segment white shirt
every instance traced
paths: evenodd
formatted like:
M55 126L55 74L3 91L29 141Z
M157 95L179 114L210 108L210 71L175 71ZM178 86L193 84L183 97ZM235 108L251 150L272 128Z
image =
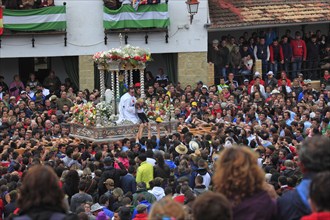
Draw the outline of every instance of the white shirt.
M139 119L137 116L135 106L136 102L136 98L128 93L125 93L121 98L119 104L118 111L119 109L119 118L117 122L118 123L120 123L126 120L133 122L135 124L139 123Z
M42 92L44 97L45 96L46 96L50 94L49 90L45 88L44 88Z

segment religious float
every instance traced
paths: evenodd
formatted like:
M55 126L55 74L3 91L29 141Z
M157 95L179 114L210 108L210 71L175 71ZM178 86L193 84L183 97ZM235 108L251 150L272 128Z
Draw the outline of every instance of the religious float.
M98 143L120 140L124 138L135 138L140 126L140 123L133 123L130 119L119 120L120 110L120 85L123 84L127 87L133 87L133 71L137 69L140 73L140 79L141 99L145 98L144 70L147 62L151 59L149 50L129 45L125 45L124 47L98 52L94 54L93 59L97 65L100 72L100 84L101 102L96 105L90 102L73 106L71 110L72 115L72 119L70 127L70 136L76 138L84 139ZM151 133L156 134L158 125L162 134L171 133L177 129L177 122L174 115L174 109L171 103L160 103L153 101L145 101L145 112L150 121ZM111 88L106 89L105 84L105 74L110 74L111 80ZM147 128L145 128L143 134L147 134Z

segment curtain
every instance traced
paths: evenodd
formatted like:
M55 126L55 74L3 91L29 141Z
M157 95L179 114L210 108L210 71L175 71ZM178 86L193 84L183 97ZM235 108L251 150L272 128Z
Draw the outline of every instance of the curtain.
M94 62L94 88L99 90L100 88L100 73L98 68L96 64Z
M178 56L177 53L165 53L167 54L162 54L162 56L165 62L165 72L168 76L170 81L174 83L178 82L177 81L177 60Z
M79 89L79 63L78 56L67 56L62 58L64 64L65 70L69 77L71 81L75 88L75 89Z

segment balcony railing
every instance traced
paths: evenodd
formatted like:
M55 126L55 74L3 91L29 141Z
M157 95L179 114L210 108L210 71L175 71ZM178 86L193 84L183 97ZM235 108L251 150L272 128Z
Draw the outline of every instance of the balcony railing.
M36 9L20 10L3 9L3 33L0 37L4 36L8 36L12 37L17 36L31 36L32 47L34 47L36 35L64 35L64 47L67 43L66 30L67 25L66 18L66 3L63 3L63 6L53 6ZM1 47L1 38L0 40L0 49Z

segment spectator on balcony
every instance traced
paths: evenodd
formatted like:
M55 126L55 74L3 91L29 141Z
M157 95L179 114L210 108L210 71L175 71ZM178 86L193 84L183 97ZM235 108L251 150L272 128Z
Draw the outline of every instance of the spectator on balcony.
M283 36L282 38L282 42L281 46L282 46L283 55L284 63L283 68L288 74L289 68L289 64L291 63L292 57L292 48L288 40L289 40L288 36Z
M240 74L242 74L246 77L247 77L251 74L253 66L253 60L250 54L246 55L248 56L242 58L243 65L242 66L241 71L240 69Z
M19 6L20 9L31 9L36 7L35 5L35 1L33 0L21 0L21 4Z
M3 0L2 3L3 6L8 9L18 9L19 7L19 2L21 1L17 0Z
M29 81L28 79L26 86L29 86L31 90L31 91L36 92L37 88L37 85L41 84L40 83L36 78L34 73L31 73L29 77Z
M282 47L278 42L278 41L277 37L269 47L270 55L270 70L273 71L274 75L275 79L276 78L278 71L278 67L282 64L284 63L284 59Z
M2 86L3 90L3 91L8 92L8 86L4 81L4 77L2 76L0 76L0 86Z
M221 47L219 48L220 54L220 63L219 63L222 75L222 76L225 80L227 77L226 73L229 66L229 59L228 59L230 51L229 50L227 46L227 44L226 40L222 40L221 43Z
M52 91L58 91L60 88L61 83L60 79L56 76L54 71L52 71L54 70L50 71L49 76L48 76L45 78L43 83L46 88Z
M241 69L242 63L242 59L241 55L239 51L239 47L238 46L234 46L233 50L230 52L229 57L229 63L231 67L231 72L235 74L233 75L237 75L240 69Z
M292 73L291 77L292 79L296 78L298 73L302 71L301 70L302 62L307 60L306 59L307 53L305 41L301 39L301 34L298 30L295 35L295 39L291 40L290 44L291 44L293 54L292 61Z
M10 96L13 96L18 97L18 95L19 95L21 91L23 91L25 87L24 86L23 82L20 79L19 75L14 75L14 79L12 83L10 85L9 90Z
M308 79L316 79L317 69L319 65L320 53L320 46L318 42L317 41L317 37L316 35L312 35L311 38L311 42L310 40L307 44L307 51L308 69Z
M215 82L216 84L218 80L217 80L222 72L221 67L221 59L219 45L219 41L216 39L215 38L212 42L212 48L210 50L209 62L214 64L214 74Z
M261 37L259 42L254 48L254 55L256 60L261 60L262 64L262 73L264 76L267 72L268 68L268 62L270 57L270 53L269 48L266 44L265 42L265 38L263 37Z
M54 5L54 0L42 0L41 4L40 2L40 7L45 7L54 6L55 4Z
M159 68L158 71L158 75L156 76L156 80L162 88L166 87L168 83L169 79L168 81L168 77L164 72L163 68Z
M110 9L111 10L115 10L119 8L120 8L121 4L119 1L120 0L104 0L104 6Z

